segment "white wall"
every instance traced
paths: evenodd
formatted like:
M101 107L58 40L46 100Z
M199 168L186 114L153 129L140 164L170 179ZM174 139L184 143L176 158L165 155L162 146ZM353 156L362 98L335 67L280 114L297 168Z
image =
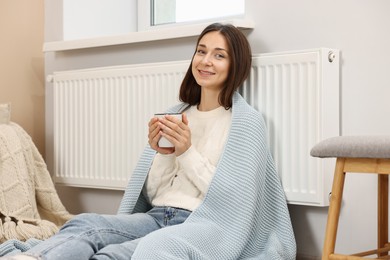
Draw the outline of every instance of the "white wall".
M69 40L105 36L121 34L136 31L137 29L137 16L135 14L137 7L132 1L126 0L85 0L81 1L77 0L67 0L63 2L63 40Z
M301 0L290 1L286 0L247 0L247 9L257 26L248 36L254 53L258 53L305 49L324 47L341 49L341 68L340 75L341 97L341 133L345 135L368 134L383 134L390 133L390 122L387 118L389 113L390 81L388 69L390 65L390 35L388 34L390 2L386 0L369 1L365 0L323 1ZM195 37L182 39L136 44L52 53L46 53L46 75L57 70L113 65L165 61L170 60L189 59L193 52ZM367 250L375 247L376 231L376 204L375 200L376 177L368 175L353 175L347 177L339 231L337 251L344 252ZM290 211L296 236L299 255L320 256L322 247L327 215L327 208L320 208L290 205ZM75 213L89 211L112 213L116 210L123 192L58 187L61 198L70 211ZM50 101L51 87L48 83L46 91L47 109L46 119L47 155L49 167L52 150ZM46 40L56 39L56 31L51 28L58 25L54 16L46 11ZM50 7L50 1L46 0L46 8Z
M45 152L45 133L44 129L45 123L45 94L44 71L44 56L42 52L44 17L43 13L44 9L44 0L38 0L28 1L20 0L4 0L0 2L0 33L1 37L0 52L0 103L11 103L11 120L21 126L31 137L34 143L42 154Z

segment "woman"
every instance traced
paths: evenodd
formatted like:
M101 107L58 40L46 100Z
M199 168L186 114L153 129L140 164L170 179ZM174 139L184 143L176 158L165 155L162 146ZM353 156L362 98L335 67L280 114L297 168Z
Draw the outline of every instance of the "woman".
M182 121L170 115L160 118L152 118L149 123L149 146L145 148L126 190L117 215L82 214L69 221L56 235L34 247L23 255L16 256L12 259L288 259L295 259L295 242L285 198L266 140L266 131L261 115L246 103L236 91L248 76L251 65L251 51L248 41L238 29L231 25L211 24L199 36L193 58L180 88L180 98L183 103L172 108L167 112L182 112ZM163 137L174 145L170 148L159 147L158 141Z

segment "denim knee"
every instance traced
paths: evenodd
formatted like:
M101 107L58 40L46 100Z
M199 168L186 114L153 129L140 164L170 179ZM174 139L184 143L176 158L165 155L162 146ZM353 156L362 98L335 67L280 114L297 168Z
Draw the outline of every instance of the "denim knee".
M96 227L96 225L98 221L98 219L100 219L99 215L95 213L84 213L77 215L64 224L61 230L72 227L85 229L93 227Z

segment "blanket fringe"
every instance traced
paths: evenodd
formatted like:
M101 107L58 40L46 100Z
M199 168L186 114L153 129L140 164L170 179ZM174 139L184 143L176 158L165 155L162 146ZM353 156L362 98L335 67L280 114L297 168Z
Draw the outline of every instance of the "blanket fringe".
M12 221L11 217L7 216L4 218L3 231L4 237L6 240L9 239L14 238L18 238L18 235L16 231L16 223L13 221Z
M58 232L58 228L55 224L51 222L46 220L26 219L23 220L1 214L0 223L0 243L4 242L10 239L16 239L21 241L25 241L31 238L34 238L42 240L46 239Z

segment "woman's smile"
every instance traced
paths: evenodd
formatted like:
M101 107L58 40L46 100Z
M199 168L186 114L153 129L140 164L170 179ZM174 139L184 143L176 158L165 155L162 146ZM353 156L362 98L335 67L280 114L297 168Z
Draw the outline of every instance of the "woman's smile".
M202 76L208 76L215 75L215 73L209 71L203 70L198 70L199 74Z

